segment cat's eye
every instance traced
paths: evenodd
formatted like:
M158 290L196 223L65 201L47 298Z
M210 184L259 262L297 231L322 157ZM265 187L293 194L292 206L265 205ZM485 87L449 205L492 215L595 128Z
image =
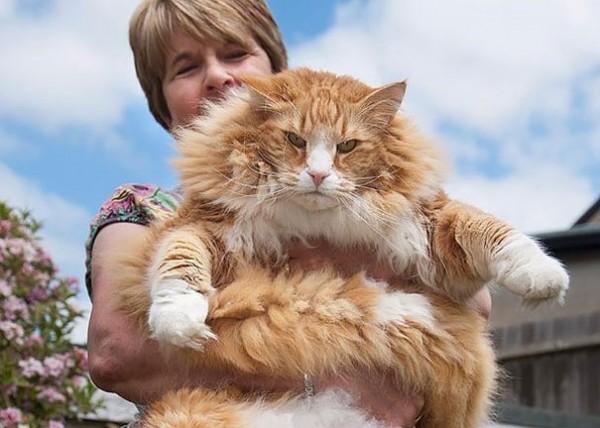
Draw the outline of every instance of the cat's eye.
M358 141L355 139L351 139L344 142L337 144L337 151L340 153L348 153L355 149L357 145Z
M300 137L296 134L291 132L286 132L286 137L289 143L290 143L296 147L302 149L306 147L306 140Z

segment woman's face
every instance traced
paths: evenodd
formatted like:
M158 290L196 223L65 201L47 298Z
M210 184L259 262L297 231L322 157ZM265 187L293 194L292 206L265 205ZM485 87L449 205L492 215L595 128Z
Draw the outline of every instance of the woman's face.
M171 117L169 128L188 124L193 118L199 114L199 106L201 101L207 98L218 98L227 87L239 84L237 77L243 74L268 75L272 73L271 61L265 51L252 40L249 50L235 44L210 40L202 43L181 31L174 31L171 40L171 50L167 56L166 71L163 81L163 92Z

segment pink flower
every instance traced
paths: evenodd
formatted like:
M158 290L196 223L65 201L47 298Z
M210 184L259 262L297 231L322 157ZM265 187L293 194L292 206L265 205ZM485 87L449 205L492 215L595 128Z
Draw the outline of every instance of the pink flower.
M59 421L51 420L48 425L48 428L64 428L64 424L63 423Z
M76 375L71 378L71 383L72 381L73 385L79 388L80 388L84 387L87 383L87 379L86 378L82 376Z
M45 369L46 376L57 377L61 376L64 371L65 367L65 363L62 358L52 357L46 357L43 362Z
M36 284L47 284L50 280L50 276L47 272L43 272L38 270L33 273L33 279Z
M20 238L13 238L5 241L5 247L8 252L15 256L21 256L24 260L27 263L35 260L37 252L35 246L30 242L24 239Z
M3 296L7 296L11 295L13 290L11 286L5 279L1 278L0 279L0 295Z
M43 287L35 287L27 293L27 297L28 301L32 303L46 301L50 296L49 290L47 288Z
M19 318L22 318L26 320L29 319L29 311L27 305L25 301L15 296L11 295L5 300L4 305L5 317L9 320L15 320Z
M88 368L88 355L86 350L82 348L75 348L72 352L74 358L78 364L78 366L82 368L83 370L87 370Z
M41 400L45 400L49 403L62 403L66 402L66 397L55 387L48 387L43 389L40 393L37 394L36 398L41 401Z
M35 272L35 268L33 267L31 263L25 262L21 268L21 273L24 275L30 275L34 273Z
M10 231L12 224L10 220L0 220L0 235L6 235Z
M24 333L23 328L19 325L11 321L0 321L0 330L8 341L12 341L14 340L19 344L23 344L23 337Z
M19 235L27 237L31 234L30 233L29 229L25 226L21 224L19 224L17 228L17 231Z
M6 424L11 424L21 422L22 418L22 413L18 408L10 407L5 409L0 410L0 419Z
M19 361L18 365L22 369L22 373L25 378L31 378L37 375L41 376L45 376L45 371L42 362L32 357L27 358L29 359Z
M33 347L41 344L42 342L42 338L38 335L40 334L33 333L32 335L26 338L25 338L24 342L25 346L29 347Z
M44 265L51 265L52 261L49 255L43 248L39 247L37 257L38 261Z

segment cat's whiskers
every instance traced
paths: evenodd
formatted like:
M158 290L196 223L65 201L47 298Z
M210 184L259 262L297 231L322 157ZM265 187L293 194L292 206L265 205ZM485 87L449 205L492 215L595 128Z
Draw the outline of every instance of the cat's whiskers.
M372 189L375 187L368 185L376 181L381 178L386 174L395 174L398 169L397 167L393 167L390 165L384 170L378 174L373 176L361 176L353 177L352 180L356 185L356 187L361 188ZM364 183L363 180L367 180Z
M357 202L360 204L366 202L361 198L355 199L355 195L346 195L350 198L338 198L342 203L346 209L369 228L380 238L387 244L392 247L395 247L394 243L390 239L390 238L380 230L380 228L374 226L374 222L370 219L365 218L362 214L355 209L350 202Z
M346 208L362 221L369 225L369 227L376 231L381 229L381 227L392 226L398 222L398 219L380 208L369 203L359 196L351 193L344 195L344 198L340 198ZM369 213L370 218L366 219L364 215L360 212ZM356 205L359 205L360 213L355 209ZM376 224L380 227L375 227Z
M278 192L273 192L269 182L264 182L257 184L244 183L226 175L213 166L212 168L218 175L225 179L218 185L232 195L236 195L238 197L231 197L227 198L228 203L236 203L242 200L251 200L253 199L260 203L265 201L270 197L276 197ZM237 186L248 191L247 193L235 188ZM266 174L256 171L259 175L266 176ZM235 186L231 186L232 183Z
M280 182L277 183L282 187L280 187L274 191L268 192L264 194L262 198L261 203L265 204L270 203L272 207L274 203L280 201L288 196L292 196L297 193L293 187Z
M404 250L391 235L383 230L385 226L396 228L398 223L401 221L398 216L393 216L387 213L380 208L371 204L354 194L348 194L346 198L340 198L340 199L346 208L369 228L386 243L389 248L402 254ZM375 221L373 218L367 219L350 204L350 201L357 203L360 205L367 204L368 210L364 209L360 210L364 212L374 213ZM375 223L380 227L374 227Z
M232 184L236 185L240 187L247 188L255 190L261 186L260 184L256 185L257 184L244 183L226 175L217 169L216 167L212 166L212 168L217 174L226 180L220 184L222 187L226 187L230 192L233 189L228 185ZM240 195L244 195L243 193L239 193Z
M391 226L395 225L398 221L398 217L379 207L373 204L367 203L368 205L369 211L375 213L378 220L381 220L381 223L386 225ZM362 198L358 199L361 203L366 203ZM359 198L359 196L355 195L349 195L353 197Z

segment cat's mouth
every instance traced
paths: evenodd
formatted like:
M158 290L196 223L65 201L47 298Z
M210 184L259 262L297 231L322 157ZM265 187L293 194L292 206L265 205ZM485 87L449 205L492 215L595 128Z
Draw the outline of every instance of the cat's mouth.
M337 207L339 204L336 198L316 190L308 192L299 194L297 194L294 199L294 202L308 210L313 211L318 211L325 210Z

